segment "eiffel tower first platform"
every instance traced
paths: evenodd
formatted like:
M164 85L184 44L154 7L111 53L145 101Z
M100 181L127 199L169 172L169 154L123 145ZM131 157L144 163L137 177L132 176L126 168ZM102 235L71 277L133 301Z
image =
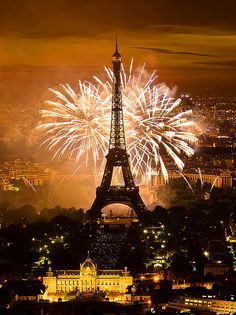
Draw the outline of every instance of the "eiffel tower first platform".
M131 171L129 161L129 156L126 149L123 115L122 95L122 91L120 74L121 62L121 56L118 50L116 41L116 49L112 57L113 69L112 107L111 110L111 124L109 146L109 150L106 158L107 160L101 184L96 190L96 197L90 210L88 210L87 215L92 219L100 217L102 208L110 204L120 203L131 207L135 212L139 218L146 212L148 211L139 193L139 187L135 185ZM112 186L111 184L114 167L121 167L124 181L124 185L120 185Z

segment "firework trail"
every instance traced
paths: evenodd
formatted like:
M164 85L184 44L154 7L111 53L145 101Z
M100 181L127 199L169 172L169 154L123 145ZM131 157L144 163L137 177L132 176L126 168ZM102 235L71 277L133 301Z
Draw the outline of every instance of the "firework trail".
M196 199L198 199L198 198L190 182L187 178L182 172L178 171L177 171L183 178L187 184L193 194ZM202 176L201 170L202 169L198 168L198 172L201 185L201 200L202 198L202 191L204 186L204 182ZM216 176L214 179L214 180L209 191L209 193L211 193L214 187L216 182L219 177L220 176Z
M192 114L191 110L182 112L178 109L181 99L175 100L172 96L173 92L163 84L154 84L157 77L155 70L149 75L145 69L145 65L136 71L133 70L133 60L132 60L127 74L123 67L121 73L122 93L127 150L130 156L131 165L134 175L144 175L148 177L154 172L161 170L166 181L168 180L168 172L164 162L166 154L171 157L178 169L182 171L184 164L181 158L182 153L191 157L194 153L192 146L198 141L193 132L195 124L190 118ZM95 84L79 81L78 92L74 91L68 84L61 86L61 91L50 89L56 98L55 102L50 100L46 102L47 109L41 111L42 122L37 128L45 132L46 138L42 144L48 149L54 152L53 158L60 158L63 154L70 160L78 161L78 169L83 165L87 166L92 162L94 169L98 169L98 164L107 152L109 141L113 72L110 68L105 68L106 80L94 76Z
M215 186L215 184L217 180L219 177L220 176L216 176L212 184L210 191L211 192Z
M194 191L192 186L189 181L183 173L178 171L178 172L184 179L191 191L195 197L197 199L198 199L197 196Z
M23 175L22 179L27 182L34 192L37 194L37 191L36 190L29 180L24 176Z

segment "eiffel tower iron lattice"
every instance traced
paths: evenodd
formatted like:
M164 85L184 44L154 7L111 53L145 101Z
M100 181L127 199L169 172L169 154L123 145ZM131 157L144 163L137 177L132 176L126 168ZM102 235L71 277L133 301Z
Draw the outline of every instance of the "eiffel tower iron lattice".
M113 70L112 106L111 111L111 124L110 133L109 150L107 156L106 155L107 160L101 184L96 190L96 197L88 214L92 218L100 217L102 208L110 204L119 203L124 204L130 207L134 210L138 217L141 217L143 213L148 211L139 193L139 187L136 186L131 172L129 161L129 156L126 149L123 114L122 95L121 79L120 75L121 61L121 56L118 51L117 42L116 40L116 50L112 56ZM121 167L124 181L124 185L111 186L113 171L114 167Z

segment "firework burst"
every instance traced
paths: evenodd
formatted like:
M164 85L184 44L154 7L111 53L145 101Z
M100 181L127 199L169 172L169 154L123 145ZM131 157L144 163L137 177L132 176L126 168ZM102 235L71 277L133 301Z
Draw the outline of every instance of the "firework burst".
M155 71L148 75L144 66L137 71L133 72L133 60L127 74L122 66L121 72L122 92L127 149L130 156L132 170L135 175L143 175L147 176L154 172L161 170L167 182L168 174L163 157L167 154L172 158L178 169L183 170L184 164L181 158L182 153L190 157L194 152L192 146L198 141L192 131L195 124L191 119L192 111L179 112L178 106L182 100L175 100L172 96L173 92L163 84L155 84L156 76ZM41 111L43 122L37 127L46 133L46 139L42 144L54 152L53 158L67 155L70 160L74 160L80 165L88 165L91 161L97 169L97 161L101 160L107 152L109 142L110 120L111 103L113 72L110 68L105 68L106 81L94 76L95 84L79 81L79 88L77 93L67 84L61 86L61 91L50 89L55 97L56 101L46 101L47 109Z

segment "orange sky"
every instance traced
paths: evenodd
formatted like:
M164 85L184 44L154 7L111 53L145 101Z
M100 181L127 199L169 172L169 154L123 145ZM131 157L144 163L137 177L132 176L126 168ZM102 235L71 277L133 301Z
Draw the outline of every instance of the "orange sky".
M221 1L185 0L149 0L145 1L121 0L116 3L105 0L90 0L86 1L76 0L13 0L0 4L0 100L5 103L28 103L41 101L47 88L67 82L75 86L78 79L89 79L94 74L99 75L102 71L103 65L111 66L111 55L114 49L114 35L118 33L120 50L125 64L133 57L137 66L145 62L150 69L157 69L159 74L159 81L178 86L179 91L186 91L203 94L209 87L212 94L235 95L236 71L236 24L234 16L236 9L236 3L232 0Z

